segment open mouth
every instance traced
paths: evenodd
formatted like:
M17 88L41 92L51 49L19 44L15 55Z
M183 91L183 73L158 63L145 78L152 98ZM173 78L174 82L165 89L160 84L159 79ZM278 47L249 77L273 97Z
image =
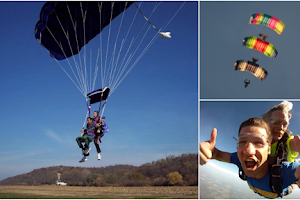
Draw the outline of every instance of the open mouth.
M283 136L284 132L282 130L276 133L278 134L275 134L279 137Z
M254 159L246 159L245 162L245 166L247 170L253 171L257 163Z

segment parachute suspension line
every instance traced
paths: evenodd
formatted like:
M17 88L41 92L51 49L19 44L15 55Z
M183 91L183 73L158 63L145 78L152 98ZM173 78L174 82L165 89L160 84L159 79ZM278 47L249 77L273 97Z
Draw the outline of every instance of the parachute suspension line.
M84 96L85 96L84 91L83 91L81 87L81 90L78 86L66 71L62 66L57 60L58 59L54 59L58 64L61 68L66 74L78 89L82 94Z
M114 93L113 92L124 79L129 73L133 68L146 52L152 44L154 42L150 42L147 47L146 47L135 61L131 66L129 69L122 78L120 77L122 76L126 69L128 65L134 54L133 55L131 54L124 66L121 73L119 75L114 84L111 88L111 90L110 94ZM156 36L158 36L157 34ZM121 78L121 81L120 79Z
M82 128L83 130L86 124L87 119L89 111L88 110L84 119L84 122Z
M60 20L58 16L56 14L56 17L61 27L63 32L64 32L64 34L68 40L68 43L71 50L72 55L74 55L73 51L72 50L70 42L68 33L65 31L63 26L62 25ZM84 93L84 97L86 93L84 90L84 89L83 85L81 85L77 78L77 76L76 76L74 71L73 70L72 65L70 63L68 57L67 60L67 61L72 71L74 76L76 77L78 84L80 84ZM62 52L64 53L65 57L67 57L64 51L62 47L61 48ZM69 12L70 17L71 15L70 10ZM76 62L74 58L73 57L73 61ZM67 5L68 11L69 9L69 8ZM52 37L56 40L53 36L52 34ZM78 67L77 65L74 66ZM48 30L51 32L49 29ZM61 44L60 45L61 47ZM78 72L78 69L77 70Z
M78 77L80 79L80 83L83 93L84 97L86 93L84 90L84 86L82 78L80 75L80 70L77 62L75 60L73 55L72 57L73 59L75 63L74 62L77 71ZM77 80L77 76L75 75L74 75L76 78Z
M102 111L100 116L102 117L104 113L106 106L107 100L106 100L101 109L102 109Z
M78 83L78 85L77 85L67 72L57 61L56 59L56 61L63 70L71 80L84 96L85 96L85 93L84 88L81 83L83 83L82 82L78 80L77 76L76 76L71 64L70 63L68 58L66 59L76 79ZM46 26L47 30L48 30L52 37L55 41L60 47L60 48L65 56L66 57L67 57L62 47L62 46L56 39L53 35L52 31ZM62 25L60 20L56 14L56 17L65 35L68 40L68 43L71 48L69 37L65 30L64 29ZM74 63L75 61L75 65L77 68L76 62L73 57ZM74 55L73 51L72 53L72 47L71 50L72 55ZM79 89L79 85L80 87L82 89ZM69 11L69 6L68 9ZM70 12L69 13L70 15ZM74 23L73 24L74 26ZM78 69L77 70L78 72Z
M169 21L162 29L165 29L173 19L178 13L181 9L185 3L184 1L180 7Z
M156 34L156 37L152 39L152 40L148 45L143 51L140 55L132 65L130 68L118 83L114 83L116 84L112 87L110 94L112 94L114 91L124 79L133 68L138 62L147 51L151 46L156 39L158 38L158 34Z
M122 16L122 17L118 31L115 42L111 57L110 62L108 66L109 70L110 69L107 76L108 76L108 85L110 86L113 75L113 74L115 71L115 66L114 62L115 62L116 49L116 45L120 31L120 29L122 25L123 15Z
M107 60L108 51L108 47L109 45L107 47L105 63L104 70L105 68L104 75L102 77L103 82L106 83L107 83L107 80L109 80L108 85L109 83L108 87L110 87L112 78L110 78L114 76L115 75L111 75L115 73L116 69L114 66L116 66L115 62L116 48L116 44L119 37L120 30L122 26L123 20L125 14L125 10L127 9L124 9L122 16L122 18L117 35L115 42L115 44L112 56L110 62L110 63L111 64L107 65L108 58ZM109 44L111 30L111 22L109 25L109 37L108 42ZM121 51L121 49L119 49L119 54ZM112 8L114 5L115 4L112 4ZM111 16L113 13L114 12L111 12ZM129 33L127 33L126 38L128 34ZM109 74L109 70L110 68L110 72ZM105 86L107 86L106 84Z
M112 10L110 14L111 14L110 17L109 29L107 43L106 54L104 68L104 74L103 72L104 76L102 77L100 77L104 79L104 83L108 82L107 81L106 78L107 80L106 73L107 61L109 46L111 31L111 23L113 14L114 2L112 2L111 6L111 10Z
M262 28L261 32L262 34L265 28L265 26L263 26L263 28Z
M124 58L121 66L123 66L123 68L120 68L118 74L118 75L111 88L111 92L110 93L111 95L116 88L128 74L133 68L144 54L145 54L145 50L149 48L152 44L149 46L150 43L154 43L152 42L156 35L157 36L156 34L152 40L148 45L142 52L139 56L134 63L126 73L124 77L123 77L119 83L118 82L121 77L125 71L129 63L143 41L146 35L150 29L151 26L149 26L146 32L142 38L135 51L131 54L130 55L127 60L124 66L123 63L124 62L127 55L131 47L134 42L134 40L132 40L130 46L127 51L126 56ZM155 10L157 8L156 6ZM152 12L153 14L153 11Z
M131 41L131 42L128 48L127 49L127 53L126 51L125 55L122 60L120 66L122 66L123 66L122 68L120 67L119 68L116 76L115 73L116 75L116 71L114 71L114 74L112 78L109 80L111 80L109 84L109 86L110 88L112 84L113 85L115 81L114 80L119 78L114 78L119 76L120 72L123 72L126 67L123 65L125 61L130 49L131 49L133 43L134 37ZM115 66L117 66L119 61L120 55L123 49L125 41L126 41L133 24L136 18L138 11L136 10L134 17L132 20L132 21L125 37L122 41L117 58L117 60L115 64ZM125 12L125 11L126 10L122 11ZM138 36L140 34L139 32Z
M120 77L121 77L128 65L132 58L132 54L131 53L128 57L128 59L127 56L132 46L134 38L131 41L131 42L124 57L120 66L124 66L122 67L120 67L118 71L117 75L114 81L111 82L113 83L110 86L110 87L112 90L113 86L111 86L112 85L116 85L115 84ZM126 63L125 61L126 57L127 59ZM125 63L124 65L124 61ZM111 92L110 93L111 95Z
M81 86L83 89L81 90L84 90L84 78L83 75L82 70L79 69L82 69L81 65L82 67L81 55L79 49L79 44L78 40L77 31L75 31L77 27L77 23L78 22L74 23L73 18L68 5L67 6L68 12L72 23L75 34L75 36L78 52L79 61L80 65L78 67L78 65L77 61L76 61L74 56L72 56L74 62L76 67L78 76L80 80L81 85L83 86ZM73 52L72 48L70 48L72 53L72 55L74 55ZM84 93L84 97L87 93L87 92L86 90ZM76 78L78 77L74 74L74 75ZM69 40L68 41L69 43Z
M106 105L107 101L107 98L105 101L103 105L102 104L103 93L101 93L100 102L98 113L100 114L102 108ZM104 112L104 110L102 110L102 112L100 116L102 117ZM102 106L101 107L101 105L102 105ZM89 110L90 110L90 109L89 108Z
M157 5L156 5L150 14L148 18L152 18L151 17L156 9L158 8L161 2ZM147 24L148 24L146 20L145 22L141 29L140 30L139 35L138 33L137 38L141 33L143 29L146 25ZM139 9L136 9L136 15L139 11ZM139 7L141 7L142 3L143 2L140 2Z
M88 92L86 91L89 91L88 84L87 75L88 77L87 72L86 55L86 31L85 27L86 17L87 10L83 11L82 2L80 2L81 14L82 14L83 30L84 46L83 45L84 49L84 53L83 57L84 63L84 81L85 79L84 84L85 82L86 95Z
M107 98L102 106L99 111L99 115L102 117L104 113L105 107L106 109L106 104L108 100L108 98ZM101 114L100 115L100 110L102 110Z
M265 26L262 26L262 27L257 24L251 24L254 26L258 33L257 35L263 33L263 32L265 28Z
M148 44L142 52L134 62L129 69L121 79L119 82L119 80L122 74L119 76L115 83L111 88L110 94L114 93L113 92L117 87L124 79L137 63L147 51L157 38L158 37L158 33L157 33ZM150 29L150 25L147 30L139 44L135 51L134 51L132 56L131 55L131 59L134 54L135 55L136 52L141 44L141 43L144 39L146 35ZM125 65L127 68L128 62L127 65Z
M130 49L131 49L133 43L133 39L132 39L130 44L124 57L122 61L120 66L124 66L123 67L119 67L119 69L117 73L116 72L116 77L114 74L114 77L111 82L110 85L110 87L113 87L111 86L115 84L115 83L124 72L127 67L128 64L132 58L132 54L131 53L127 59L126 63L124 64L126 58L128 54ZM122 49L124 44L122 42L122 47L121 47Z
M122 71L118 71L122 73L117 73L119 74L115 81L113 86L111 87L111 91L110 93L111 95L116 88L124 79L133 68L146 52L150 47L153 43L157 37L158 36L157 34L143 51L132 65L128 71L126 73L123 78L119 81L119 80L121 76L124 72L127 67L128 63L123 66ZM137 8L138 11L143 15L146 20L158 33L162 35L162 33L151 23L149 19L145 17L143 13L141 11L139 7L134 3ZM164 27L168 27L167 26L173 19L178 13L181 9L185 3L185 1L179 8L176 12ZM152 12L150 16L152 15L154 11L159 5L157 5ZM135 51L129 60L126 61L129 62L132 58L133 55L135 55ZM145 35L143 36L145 37L148 31L147 31ZM140 44L139 45L136 50L138 50L137 49L139 48Z
M102 100L103 94L102 92L101 94L100 101L98 113L100 113Z
M90 90L88 91L94 91L92 86L96 83L93 82L92 84L92 49L90 49L90 79L89 77L90 83Z
M75 36L78 52L79 62L79 66L78 63L75 59L74 54L71 47L70 50L71 48L72 57L76 67L77 71L78 77L80 80L81 86L85 97L87 93L87 87L86 80L85 76L86 77L83 72L82 65L81 57L79 49L77 33L76 31L77 23L74 23L73 18L70 11L68 4L67 6L68 10L75 34ZM70 41L68 37L67 37L70 48ZM82 10L82 6L80 3L81 7L81 11L83 12ZM76 78L77 80L77 77L74 73L74 75ZM63 31L64 30L62 26L61 25ZM64 31L65 35L67 34ZM82 16L83 18L84 20L84 16Z
M99 54L99 50L98 48L98 52L96 60L95 68L93 82L92 91L96 90L93 88L95 88L96 78L97 80L98 66L97 62L98 63ZM101 88L103 88L102 86Z
M122 13L122 16L118 31L117 36L115 42L113 53L113 54L110 66L111 70L110 69L109 84L108 82L109 88L112 85L116 72L120 55L120 54L122 51L124 44L131 29L133 22L135 19L137 12L136 13L133 19L125 37L122 41L121 45L119 49L119 52L117 56L116 61L115 60L115 54L117 43L119 36L121 28L123 24L123 20L126 12L126 7L128 2L127 1L124 9Z
M259 24L254 24L253 21L253 19L251 24L250 24L250 20L249 23L250 26L251 25L255 28L253 29L255 29L260 33L262 33L264 27L260 27Z
M136 4L134 1L134 4L138 10L144 17L147 22L158 32L160 32L149 20L142 12Z
M110 68L109 81L108 85L110 86L111 84L111 80L113 79L116 69L115 59L117 43L119 36L121 28L123 24L123 20L125 15L125 10L127 9L125 9L127 5L127 3L126 1L125 7L122 13L122 17L120 23L117 34L115 41L113 52L111 57L110 66L109 64ZM120 53L120 50L119 51Z
M85 97L84 92L84 91L78 80L72 67L70 63L68 58L66 59L78 83L78 86L75 82L71 77L67 71L58 63L57 59L55 59L56 61L66 74L71 80L74 84L80 91ZM62 46L53 35L52 31L46 26L47 30L48 30L52 37L55 41L60 47L64 55L66 56L66 55L62 47ZM79 89L79 85L80 87L82 89ZM63 30L64 32L64 29Z
M97 57L96 63L96 67L97 69L96 68L95 74L97 70L97 73L98 71L98 65L99 51L100 53L100 59L101 63L100 64L101 80L101 88L105 87L104 86L104 81L102 77L103 77L102 62L103 58L102 57L102 36L101 32L102 28L102 6L103 2L101 2L101 6L98 1L99 14L100 24L99 30L100 28L100 32L99 36L100 38L99 43L100 41ZM97 74L95 75L95 79L96 81Z
M111 87L111 91L110 94L114 93L113 92L124 79L137 63L147 51L157 38L158 35L156 35L151 41L132 65L130 68L121 80L117 83L121 75L117 78L113 87ZM144 15L136 4L137 3L134 3L137 8L138 11L143 15L146 20L154 29L158 31L158 33L162 35L162 34ZM185 3L184 1L182 4L176 12L164 27L164 28L168 26L169 24L178 13L181 9ZM152 12L150 16L151 16L154 11L159 5L157 5ZM133 56L135 53L134 51L134 53ZM124 71L123 69L122 72Z
M84 130L84 128L87 120L87 116L90 116L90 110L91 106L89 105L88 98L86 98L87 108L88 108L87 111L84 122L83 126L82 126Z
M99 67L98 65L99 57L99 53L101 47L101 54L100 52L101 59L100 57L101 63L100 65L102 66L102 36L101 32L102 28L102 19L101 21L102 15L101 13L102 9L102 3L104 2L101 2L101 6L98 1L99 16L100 22L100 28L99 26L100 32L99 36L100 38L100 46L99 44L100 48L98 50L95 66L93 81L93 83L91 87L91 91L94 91L97 78L98 71ZM104 86L104 84L102 79L101 77L101 82L102 82L101 86L102 86L101 88L105 87ZM101 69L101 76L102 78L102 74L103 74ZM90 60L92 60L91 58ZM102 70L102 67L101 68Z

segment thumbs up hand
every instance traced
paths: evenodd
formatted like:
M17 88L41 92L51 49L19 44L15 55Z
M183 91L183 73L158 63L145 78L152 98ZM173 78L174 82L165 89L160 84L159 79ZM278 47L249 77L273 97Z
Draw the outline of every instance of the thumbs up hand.
M199 152L200 158L200 165L204 165L205 164L209 161L208 160L212 158L212 153L215 147L217 134L217 130L218 129L214 128L211 133L211 136L210 141L206 141L199 144L199 148L200 148Z

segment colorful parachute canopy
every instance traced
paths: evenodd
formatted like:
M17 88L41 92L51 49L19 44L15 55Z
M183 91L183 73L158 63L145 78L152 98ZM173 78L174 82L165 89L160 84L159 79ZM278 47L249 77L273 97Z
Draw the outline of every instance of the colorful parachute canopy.
M108 87L104 87L104 88L96 90L87 94L87 98L91 99L90 100L90 105L107 99L109 95L110 89Z
M253 14L250 18L249 24L262 25L266 26L272 29L278 33L279 35L282 34L283 31L285 27L285 24L283 22L276 18L266 14L262 14L258 13L257 14Z
M234 66L234 70L237 71L246 71L251 73L256 77L263 81L266 77L268 73L265 69L258 65L253 63L253 62L245 60L239 60L235 62Z
M278 53L275 47L270 43L262 40L256 37L247 37L243 39L243 46L245 46L251 49L254 49L259 51L263 53L267 56L273 59L277 56Z
M62 60L79 53L82 47L102 31L102 29L110 23L110 21L116 17L126 9L134 2L124 2L120 1L114 2L106 1L102 2L88 1L78 2L80 1L72 1L62 2L64 1L54 2L50 1L50 2L45 3L40 12L40 18L35 27L35 38L49 51L51 56L58 60Z

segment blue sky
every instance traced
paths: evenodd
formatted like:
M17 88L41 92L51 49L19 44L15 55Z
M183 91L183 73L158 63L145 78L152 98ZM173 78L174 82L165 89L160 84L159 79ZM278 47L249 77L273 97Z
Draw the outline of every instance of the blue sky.
M249 118L254 117L260 117L264 113L274 106L282 102L283 101L201 101L200 106L200 133L200 143L211 139L210 138L211 132L213 128L217 128L217 133L216 146L219 150L231 153L236 152L237 144L233 137L237 138L239 127L241 123ZM300 101L291 101L293 104L293 109L289 112L293 115L290 121L289 129L293 132L294 135L299 134L298 132L300 119ZM211 162L217 164L220 166L233 172L238 172L238 169L236 165L224 163L214 160L208 162Z
M248 99L252 98L257 99L262 98L264 99L299 98L300 92L296 86L300 84L299 74L300 70L298 66L300 53L299 42L300 27L297 25L300 19L300 15L298 9L300 5L300 1L291 1L287 2L283 1L244 1L240 2L233 1L229 2L200 2L200 88L200 94L202 99L225 99L234 99L243 98ZM242 41L244 37L253 36L258 37L259 32L263 32L270 37L266 40L273 44L278 52L277 57L273 60L261 53L258 55L256 50L252 50L242 46ZM268 71L268 75L263 82L247 72L240 72L234 71L234 63L238 60L252 60L252 57L258 57L258 63ZM281 20L285 25L285 29L280 36L272 29L259 25L249 25L248 23L251 15L257 13L264 13L275 17ZM250 84L245 90L243 81L247 78L251 80Z
M197 139L198 122L197 118L198 96L197 80L198 64L198 2L186 2L182 8L166 28L165 31L171 31L172 38L163 40L158 38L147 52L111 96L106 106L104 115L110 130L102 139L100 146L102 151L102 161L97 160L95 146L91 144L92 150L87 162L82 164L78 162L82 156L75 139L79 135L86 113L86 104L85 99L59 66L49 55L47 51L38 43L34 36L34 30L43 2L0 2L0 42L2 47L0 51L1 56L0 69L1 114L0 118L3 140L0 155L0 180L12 176L29 172L36 168L61 165L70 166L99 167L120 164L131 164L136 166L163 158L169 155L180 155L184 153L196 153L198 148ZM170 18L170 13L175 13L183 2L162 2L162 8L151 22L160 29L160 19ZM144 14L149 13L148 6L142 7ZM98 104L91 109L98 110Z

